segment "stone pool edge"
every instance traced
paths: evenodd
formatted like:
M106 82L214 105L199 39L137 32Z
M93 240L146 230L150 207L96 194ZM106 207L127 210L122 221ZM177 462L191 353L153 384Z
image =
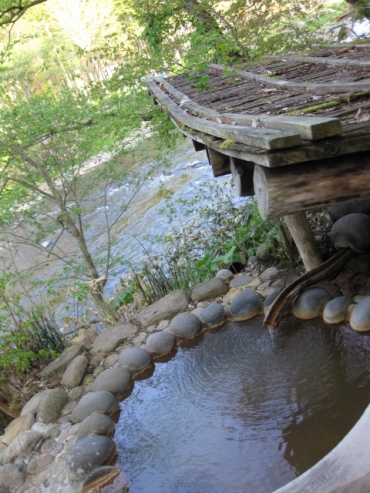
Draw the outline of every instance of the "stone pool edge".
M247 272L234 276L230 272L220 271L217 277L195 287L190 294L190 303L186 293L174 293L178 313L158 320L158 304L151 313L149 306L139 313L137 324L121 324L121 330L109 329L95 339L91 333L81 332L74 345L66 350L70 355L58 369L54 361L45 373L52 381L59 374L59 387L39 393L24 406L21 416L11 423L1 438L0 457L4 465L0 467L0 486L10 493L41 493L49 491L58 493L99 492L99 488L117 476L117 492L127 491L127 481L119 469L109 465L113 462L115 446L111 437L115 422L109 417L118 407L118 398L132 383L136 375L150 365L142 363L127 367L128 348L140 348L150 355L151 365L156 358L171 352L178 340L194 338L202 332L232 320L246 320L263 313L279 291L293 279L283 279L284 273L273 267L263 270L252 264ZM338 492L341 484L348 486L350 482L358 482L370 476L370 460L357 460L352 469L344 467L346 478L341 480L335 475L335 490L327 489L334 480L330 472L323 474L323 469L337 469L341 456L343 464L355 459L357 453L366 457L364 444L359 442L357 428L364 429L363 420L370 424L369 406L363 416L338 446L317 464L296 479L276 491L280 493L306 491ZM333 283L327 282L307 290L296 299L289 311L299 319L307 319L322 316L327 323L333 324L348 321L353 328L362 331L370 329L365 322L370 311L370 290L361 288L356 296L346 296L344 291L333 293ZM97 409L99 415L107 416L105 429L101 423L83 437L81 433L82 423L92 415L77 411L84 397L95 392L107 392L112 403L111 408ZM84 460L83 443L87 448L98 447L101 458L90 465L91 457L87 454ZM118 362L126 349L126 361ZM109 344L109 336L116 335L113 344ZM78 460L88 463L79 468Z

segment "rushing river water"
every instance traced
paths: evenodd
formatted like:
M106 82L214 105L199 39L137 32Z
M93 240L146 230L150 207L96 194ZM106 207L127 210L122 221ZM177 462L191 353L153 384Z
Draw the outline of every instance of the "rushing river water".
M153 376L141 381L136 381L131 395L121 403L121 414L115 433L120 465L130 481L130 493L221 493L228 492L269 493L298 476L317 462L337 444L357 421L369 402L370 380L370 364L348 345L343 345L338 329L330 328L320 321L298 321L292 318L284 318L273 340L259 318L251 321L235 323L230 322L224 327L207 333L197 341L177 350L175 356L166 363L156 363Z
M199 194L204 197L199 205L205 205L210 198L209 181L226 187L233 194L230 184L230 177L214 178L205 152L194 152L191 142L187 141L166 158L170 165L154 173L144 183L132 201L127 211L120 218L112 231L112 256L123 256L127 263L117 265L110 273L105 289L105 294L109 299L114 293L114 288L119 285L121 276L129 274L130 268L128 264L139 266L145 254L136 237L152 255L160 254L160 246L151 245L150 239L157 235L166 235L169 230L179 224L174 216L174 220L170 225L161 210L165 203L165 198L159 192L162 186L174 193L173 198L192 199ZM87 226L85 233L89 249L94 259L104 258L107 250L107 238L104 232L106 228L105 209L110 222L115 220L136 189L134 185L125 183L121 185L112 185L106 190L102 186L92 190L85 204L88 211L83 218L84 225ZM68 255L73 255L78 248L67 232L60 230L41 239L40 243L50 249L58 238L58 247ZM36 261L49 260L46 256L42 257L38 253L26 246L20 246L15 254L15 259L20 270L32 269ZM49 262L37 272L38 279L57 277L62 270L62 262ZM34 298L37 304L41 304L46 288L42 285L33 289ZM56 311L58 320L64 315L65 299L61 296L59 307ZM144 174L157 163L147 162L139 170ZM234 203L244 203L246 199L235 197ZM177 205L179 216L183 212L184 206ZM108 200L104 209L104 195ZM56 211L51 210L48 214L53 215Z

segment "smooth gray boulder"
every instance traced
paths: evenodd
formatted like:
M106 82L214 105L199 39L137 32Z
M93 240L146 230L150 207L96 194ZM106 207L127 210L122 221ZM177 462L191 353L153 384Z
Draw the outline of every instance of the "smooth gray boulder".
M261 281L269 281L275 279L277 275L278 275L280 271L275 267L270 267L264 271L259 277Z
M212 303L206 307L200 312L199 317L200 321L207 327L215 327L221 325L225 321L226 315L223 305L216 303Z
M339 249L349 247L356 253L366 253L370 251L370 216L362 213L355 213L344 216L334 223L330 234L333 245Z
M84 355L79 355L70 363L64 373L61 381L61 385L67 388L71 389L75 387L79 386L82 381L85 374L88 363L88 358Z
M8 464L18 457L22 457L29 456L39 442L43 439L43 434L39 433L29 430L20 433L10 444L6 450L4 455L3 464Z
M217 272L216 277L219 278L224 281L227 280L231 279L235 276L234 275L229 269L221 269Z
M293 307L293 313L296 318L301 319L310 319L315 318L322 314L325 306L332 298L330 294L326 290L322 288L311 288L304 291L294 300Z
M340 296L331 300L325 307L323 314L323 320L330 324L335 324L340 323L346 320L347 316L347 311L349 306L352 302L351 298L347 296Z
M150 353L146 350L142 348L134 347L124 349L120 354L118 358L118 362L119 366L125 367L131 372L135 372L142 371L148 368L152 365L152 357Z
M169 353L173 350L175 343L175 339L173 335L167 332L158 332L149 335L146 341L146 347L148 351L152 354L156 356L160 356L165 355Z
M262 312L262 306L264 299L261 295L250 288L246 288L235 296L232 300L230 306L230 313L231 317L235 320L246 320L252 318Z
M138 332L138 328L134 325L130 323L121 324L111 328L100 334L98 336L95 340L93 345L91 349L91 354L94 356L99 353L105 355L107 355L113 351L117 347L128 339L134 336Z
M193 338L201 332L202 325L198 317L192 313L187 312L179 314L172 319L168 328L168 332L172 334L176 337L187 339Z
M21 486L24 482L26 476L26 472L24 467L18 464L7 464L0 467L0 491L4 491L10 492L14 491Z
M359 332L365 332L370 330L370 296L367 296L361 300L354 308L351 314L350 319L350 326L355 330Z
M78 356L86 352L86 347L83 345L77 345L75 346L71 346L64 350L62 354L55 360L45 367L40 373L40 375L46 378L50 377L54 375L61 376L67 367L71 362L74 359Z
M272 249L270 244L266 243L261 243L257 249L256 254L256 258L257 256L258 260L266 262L270 260L272 258L271 249Z
M230 282L230 286L233 288L241 287L244 286L248 285L248 283L255 279L253 276L249 275L244 275L236 277Z
M52 389L44 395L40 402L37 414L37 421L47 424L55 422L59 419L62 410L69 399L68 393L64 389L60 388L55 388L57 389Z
M216 277L205 281L195 286L191 291L191 299L194 301L201 301L213 298L222 295L227 292L228 288L221 279Z
M105 370L99 374L93 383L91 387L92 391L98 391L103 390L111 392L114 394L118 394L122 392L128 388L130 384L131 380L131 375L127 368L119 367L113 367Z
M92 414L92 413L97 412L110 415L110 416L118 409L119 403L117 399L114 394L108 391L102 390L87 393L81 398L77 405L72 412L71 417L71 421L74 423L79 423Z
M335 205L328 207L328 211L332 219L336 221L342 217L354 213L359 213L370 214L370 200L363 200L360 201Z
M67 475L71 480L84 480L95 468L112 463L116 452L116 447L114 442L110 437L96 435L84 438L80 440L68 450L65 460L65 467Z
M23 416L30 413L31 414L36 415L40 403L43 397L49 390L50 389L46 389L34 395L24 406L21 412L21 416Z
M164 319L170 319L179 313L184 311L187 309L188 301L186 292L183 290L175 290L153 304L149 305L139 312L137 319L141 325L145 328L151 325L154 325Z
M108 416L101 413L95 412L89 416L82 421L79 426L78 431L78 438L79 440L91 435L97 435L112 436L115 426L114 421Z

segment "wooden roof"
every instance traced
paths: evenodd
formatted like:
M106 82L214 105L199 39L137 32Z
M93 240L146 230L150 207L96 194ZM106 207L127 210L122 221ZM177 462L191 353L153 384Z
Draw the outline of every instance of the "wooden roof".
M256 193L262 217L273 217L316 208L335 203L370 198L369 174L370 168L370 45L336 45L314 49L306 55L269 56L236 68L211 64L200 74L187 73L167 78L155 77L147 81L149 90L154 99L176 124L183 134L193 139L196 149L206 148L215 176L232 171L240 194L245 195Z

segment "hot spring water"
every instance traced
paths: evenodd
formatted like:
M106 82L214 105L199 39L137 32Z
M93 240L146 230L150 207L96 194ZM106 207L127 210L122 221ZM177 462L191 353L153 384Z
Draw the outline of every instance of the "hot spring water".
M183 344L167 362L155 362L155 369L150 376L136 381L131 395L121 403L121 413L115 436L119 454L118 462L130 480L130 493L172 493L271 492L298 476L317 462L337 444L357 421L369 402L370 376L368 363L341 341L340 332L317 321L299 321L287 317L273 336L263 327L261 318L239 323L229 322L226 326L206 333L192 342Z

